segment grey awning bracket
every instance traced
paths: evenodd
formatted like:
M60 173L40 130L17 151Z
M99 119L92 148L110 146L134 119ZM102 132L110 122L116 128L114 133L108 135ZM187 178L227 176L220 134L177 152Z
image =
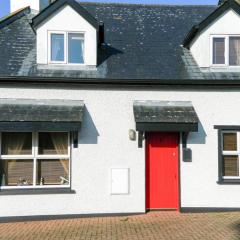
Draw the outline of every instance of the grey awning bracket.
M187 146L187 141L189 133L190 132L183 132L182 135L182 144L183 148L185 148L186 150Z

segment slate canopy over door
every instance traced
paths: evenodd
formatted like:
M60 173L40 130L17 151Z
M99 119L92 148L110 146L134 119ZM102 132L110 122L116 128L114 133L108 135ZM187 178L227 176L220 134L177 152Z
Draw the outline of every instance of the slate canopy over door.
M134 110L134 115L139 138L138 146L142 148L143 134L145 138L146 162L146 209L173 209L180 210L180 173L179 169L180 163L179 144L180 136L187 136L187 132L194 132L198 131L198 118L194 108L190 102L149 101L135 101L133 106Z

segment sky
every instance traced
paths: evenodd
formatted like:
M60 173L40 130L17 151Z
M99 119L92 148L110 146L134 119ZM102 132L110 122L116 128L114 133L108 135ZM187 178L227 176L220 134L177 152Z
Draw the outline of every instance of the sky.
M108 2L127 3L132 3L151 4L192 4L215 4L219 1L217 0L82 0L85 2ZM0 0L0 18L8 14L9 12L9 1L11 0ZM22 0L18 0L20 1Z

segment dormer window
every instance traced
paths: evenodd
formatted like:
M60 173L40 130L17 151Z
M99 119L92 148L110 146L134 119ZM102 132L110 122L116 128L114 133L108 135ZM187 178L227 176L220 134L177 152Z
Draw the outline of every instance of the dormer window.
M240 36L213 36L212 39L212 53L211 58L212 66L240 66Z
M225 63L225 38L215 37L213 39L213 56L212 63L215 65L224 65Z
M236 36L238 37L229 37L229 65L234 66L239 66L240 64L240 36Z
M56 64L84 64L84 35L83 33L73 32L49 32L49 63Z

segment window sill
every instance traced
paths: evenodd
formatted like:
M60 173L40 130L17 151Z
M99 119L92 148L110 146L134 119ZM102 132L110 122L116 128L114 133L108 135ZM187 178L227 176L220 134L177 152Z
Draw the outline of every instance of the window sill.
M48 188L44 189L0 189L0 195L33 195L50 194L74 194L76 193L75 190L73 190L69 188Z
M96 65L78 64L52 64L48 63L50 64L38 64L37 67L40 70L51 70L68 71L75 71L73 70L80 71L97 71L97 67Z
M239 184L240 186L240 179L223 179L216 182L220 185L222 185L227 184L225 185L230 184L228 185L233 184Z

